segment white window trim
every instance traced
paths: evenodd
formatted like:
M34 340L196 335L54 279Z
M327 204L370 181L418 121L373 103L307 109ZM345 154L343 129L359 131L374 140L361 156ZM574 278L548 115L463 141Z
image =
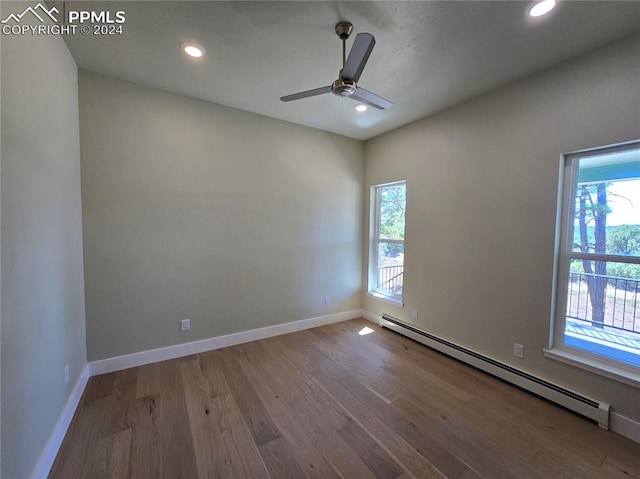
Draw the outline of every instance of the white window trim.
M371 291L367 293L368 296L377 300L385 302L395 306L401 307L405 307L403 302L399 302L395 299L392 297L375 291Z
M640 374L637 372L630 371L619 363L608 360L601 356L591 355L584 351L577 352L578 350L557 347L552 349L544 349L544 356L594 373L635 387L640 389Z
M625 256L573 252L573 236L569 231L573 232L576 186L577 187L578 164L577 159L606 154L640 147L640 139L610 146L578 151L560 156L558 201L556 229L556 239L554 247L554 269L549 346L544 352L545 357L560 361L624 383L640 389L640 369L584 350L564 345L564 336L566 317L568 278L571 259L581 259L604 260L613 262L638 263L638 259Z
M387 183L374 185L371 187L370 202L372 206L371 211L371 226L369 256L368 295L376 299L388 302L395 305L404 306L403 301L404 290L401 296L388 294L377 289L378 255L378 246L381 241L385 243L405 244L405 240L380 239L379 235L380 215L380 197L382 188L398 185L407 184L406 180L400 180ZM406 202L405 204L405 225L406 223Z

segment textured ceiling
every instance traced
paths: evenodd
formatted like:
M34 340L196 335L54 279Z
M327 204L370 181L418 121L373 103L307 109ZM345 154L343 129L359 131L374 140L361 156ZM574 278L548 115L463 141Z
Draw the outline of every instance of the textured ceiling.
M368 139L589 50L640 31L640 2L588 1L564 1L547 17L532 19L524 15L528 3L508 1L348 2L307 1L303 2L185 1L67 2L66 9L126 11L124 34L113 36L69 36L65 39L73 56L81 68L272 117L360 139ZM354 101L326 95L284 104L279 96L331 84L341 67L341 44L334 32L335 23L345 20L354 23L354 33L371 32L377 42L359 84L396 104L387 111L355 112ZM206 55L197 61L187 57L180 51L179 43L190 40L205 46Z

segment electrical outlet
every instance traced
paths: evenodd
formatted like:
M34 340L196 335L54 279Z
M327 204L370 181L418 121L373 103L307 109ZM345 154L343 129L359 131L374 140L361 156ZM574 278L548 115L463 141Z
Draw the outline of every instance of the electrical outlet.
M189 331L190 329L190 319L185 319L181 320L181 331Z
M419 318L419 311L417 309L413 309L412 312L412 319L414 320L418 320Z
M524 354L524 347L522 344L514 343L513 346L513 355L519 358L523 358Z
M325 307L329 307L331 303L331 298L330 296L326 296L324 300L324 305Z
M69 381L69 365L66 365L64 371L65 385L67 385Z

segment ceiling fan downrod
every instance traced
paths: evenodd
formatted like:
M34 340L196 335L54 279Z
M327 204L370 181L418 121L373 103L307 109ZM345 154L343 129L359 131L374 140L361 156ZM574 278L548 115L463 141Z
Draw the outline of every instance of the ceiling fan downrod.
M353 25L349 22L341 22L336 25L335 30L337 35L342 41L342 67L340 71L339 78L333 82L331 86L332 92L334 94L341 97L347 97L353 95L357 89L357 84L353 81L345 80L342 76L342 72L346 63L346 41L353 30Z
M339 22L335 27L335 31L338 36L342 41L342 69L346 63L346 41L349 37L353 30L353 25L349 22Z

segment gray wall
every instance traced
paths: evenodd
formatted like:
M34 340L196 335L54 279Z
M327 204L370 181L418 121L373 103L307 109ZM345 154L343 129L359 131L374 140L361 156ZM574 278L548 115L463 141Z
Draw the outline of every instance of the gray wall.
M367 207L369 186L406 177L408 189L405 264L405 309L364 296L364 309L380 314L386 312L411 323L411 309L420 310L419 325L433 333L497 359L611 403L617 412L639 421L638 390L542 356L549 337L559 156L565 152L640 138L640 35L613 45L389 133L367 142L365 192ZM511 355L513 342L525 344L525 359L519 361ZM368 217L364 229L369 232Z
M362 142L83 71L79 72L83 210L88 352L90 361L358 308L361 304L362 233L364 146ZM191 318L192 332L179 332L179 319ZM324 307L325 296L331 297L330 307Z
M1 148L2 162L1 195L1 305L2 323L1 356L2 478L21 479L31 474L76 381L86 362L82 248L77 69L62 39L56 36L3 35L1 52L2 64L1 91L2 113ZM65 386L64 375L65 364L70 366L70 382ZM10 7L2 4L2 19L9 13ZM19 13L26 4L14 5Z

